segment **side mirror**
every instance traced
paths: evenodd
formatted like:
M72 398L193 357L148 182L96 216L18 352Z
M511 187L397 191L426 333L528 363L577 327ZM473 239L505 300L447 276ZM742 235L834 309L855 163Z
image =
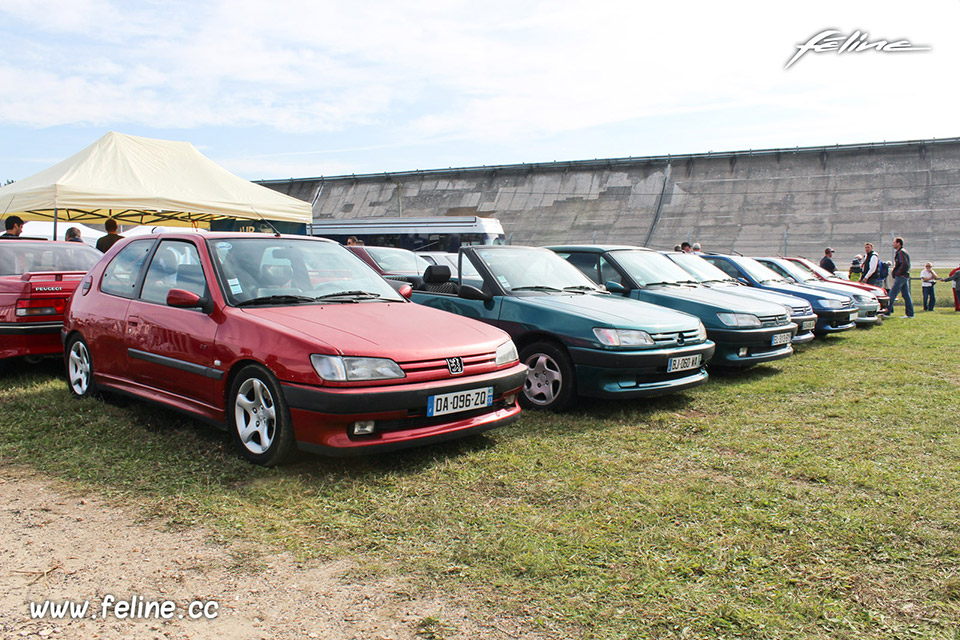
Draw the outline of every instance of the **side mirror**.
M627 292L627 288L620 283L611 280L604 283L604 287L611 293L615 293L620 294Z
M192 292L186 290L173 288L167 292L166 303L168 306L180 308L194 308L203 306L204 303L200 296Z
M461 285L459 292L459 297L469 300L479 300L487 302L493 299L493 295L491 293L485 292L471 285Z
M411 298L413 290L412 286L408 284L405 284L399 288L398 291L401 296L408 300Z

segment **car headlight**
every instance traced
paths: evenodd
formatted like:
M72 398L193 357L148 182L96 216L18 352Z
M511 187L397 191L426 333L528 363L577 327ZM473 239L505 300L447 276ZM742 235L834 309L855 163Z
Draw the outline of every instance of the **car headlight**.
M651 346L655 344L654 340L647 332L640 330L635 330L604 328L594 328L593 331L598 340L603 344L609 346Z
M519 360L518 353L516 347L511 339L497 347L496 353L495 364L498 365L508 364Z
M391 359L358 357L345 357L314 354L310 356L311 363L319 376L324 380L337 382L393 379L404 378L405 374L397 363Z
M819 305L827 309L839 309L843 308L843 304L841 301L825 299L818 299Z
M762 326L758 316L752 314L736 313L718 313L716 317L725 325L731 327L750 327L754 328Z
M697 337L699 342L706 341L707 337L707 331L703 323L699 322Z
M878 302L874 296L867 294L854 294L855 301L866 304Z

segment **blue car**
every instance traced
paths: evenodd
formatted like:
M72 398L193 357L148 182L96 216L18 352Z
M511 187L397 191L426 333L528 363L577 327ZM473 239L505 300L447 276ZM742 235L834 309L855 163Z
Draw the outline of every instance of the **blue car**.
M799 328L792 341L793 345L809 343L815 338L813 331L816 325L817 317L813 312L811 305L803 298L747 286L711 264L697 254L674 251L662 253L688 273L692 279L706 287L739 296L783 305L789 312L791 321Z
M824 335L850 330L856 327L856 320L858 312L854 299L848 295L819 290L788 282L778 274L751 258L717 254L704 254L703 258L740 283L756 288L790 295L805 299L810 303L817 317L814 333Z

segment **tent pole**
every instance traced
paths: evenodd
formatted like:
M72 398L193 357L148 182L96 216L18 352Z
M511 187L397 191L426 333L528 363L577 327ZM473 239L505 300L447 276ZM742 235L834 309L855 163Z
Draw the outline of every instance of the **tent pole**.
M57 236L58 210L58 208L55 207L54 212L53 229L52 236L52 240L56 242Z

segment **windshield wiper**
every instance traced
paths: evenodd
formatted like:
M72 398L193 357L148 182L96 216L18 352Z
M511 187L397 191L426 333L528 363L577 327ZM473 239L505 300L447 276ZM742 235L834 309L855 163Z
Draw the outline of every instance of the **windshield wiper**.
M304 302L315 302L314 298L306 296L285 294L283 295L275 295L263 296L244 301L237 303L236 307L250 306L262 304L298 304Z
M321 295L311 299L317 301L327 299L341 298L356 299L374 299L382 297L379 293L371 292L360 290L348 290Z
M645 287L652 286L673 285L678 284L677 282L667 281L663 281L659 282L655 282L645 283L644 285Z
M586 285L577 285L575 286L568 286L563 288L563 292L570 291L584 291L582 292L591 291L599 291L597 287Z
M531 285L527 286L513 287L512 286L511 291L516 291L529 290L540 291L561 292L561 290L557 288L543 285Z

